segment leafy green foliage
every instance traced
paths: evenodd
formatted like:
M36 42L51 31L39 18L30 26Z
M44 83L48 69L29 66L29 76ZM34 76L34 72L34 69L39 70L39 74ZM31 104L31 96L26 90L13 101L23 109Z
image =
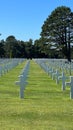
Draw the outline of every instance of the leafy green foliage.
M46 20L43 25L42 28L41 36L47 39L48 39L49 42L57 43L59 45L59 51L61 48L61 50L70 62L71 59L69 58L71 58L70 53L70 43L72 43L73 39L73 12L71 12L70 8L63 6L60 7L57 7ZM60 45L61 45L63 46L60 47Z

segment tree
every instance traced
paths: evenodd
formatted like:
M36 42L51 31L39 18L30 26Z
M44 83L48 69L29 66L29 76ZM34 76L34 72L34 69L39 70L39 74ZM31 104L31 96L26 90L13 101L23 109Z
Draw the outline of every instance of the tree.
M46 47L44 39L40 38L40 39L34 41L34 48L35 58L41 58L46 56L45 49Z
M4 42L4 40L1 40L0 43L0 56L2 59L5 55Z
M59 7L58 7L51 13L50 17L49 15L48 17L44 23L42 27L41 37L42 37L46 38L48 42L58 44L58 49L62 51L62 52L66 57L68 60L69 61L71 61L71 52L70 45L73 41L73 12L71 12L71 9L67 7L63 6Z
M32 45L33 47L32 43L33 45L33 40L32 39L28 39L30 40L25 42L25 47L26 57L28 58L32 58Z
M26 45L24 41L19 41L18 39L18 47L16 48L17 52L17 56L21 58L26 58L26 53L25 49Z
M16 47L17 41L13 35L11 35L6 38L5 47L6 53L6 57L11 58L15 57L15 55L14 55L16 50L15 47L16 49L15 45Z
M15 36L11 35L7 37L5 42L4 47L6 51L5 52L5 56L8 58L32 58L32 46L33 42L32 39L28 39L30 40L25 42L24 41L16 40Z

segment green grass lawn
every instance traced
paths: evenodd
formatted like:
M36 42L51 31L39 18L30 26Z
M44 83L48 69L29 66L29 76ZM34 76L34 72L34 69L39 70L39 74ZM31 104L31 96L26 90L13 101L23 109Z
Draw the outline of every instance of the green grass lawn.
M28 78L28 84L25 89L24 93L25 97L24 99L20 99L19 96L19 86L15 85L15 81L19 80L18 79L18 76L20 73L26 62L23 63L18 66L0 78L0 130L73 130L73 100L70 100L69 88L66 88L66 90L62 92L61 85L62 84L56 85L56 82L49 77L51 76L48 76L32 59L30 62L30 66Z

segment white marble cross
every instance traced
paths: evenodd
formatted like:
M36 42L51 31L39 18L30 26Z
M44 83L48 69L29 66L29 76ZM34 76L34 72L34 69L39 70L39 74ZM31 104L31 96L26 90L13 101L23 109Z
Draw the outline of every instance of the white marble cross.
M24 92L25 86L27 83L25 80L23 75L18 76L20 77L20 81L16 81L16 85L19 85L20 87L20 93L19 91L20 98L24 98Z
M17 86L18 84L20 87L20 95L19 93L20 97L20 98L24 98L24 90L27 83L26 79L27 81L27 79L29 67L29 63L31 62L28 61L20 76L19 75L20 80L15 82Z
M73 99L73 76L70 76L70 82L65 82L66 87L67 86L70 86L70 99Z
M55 76L56 78L56 83L57 85L59 83L59 79L58 78L60 74L59 73L57 69L56 72L52 74L52 76L53 80Z
M62 75L57 78L60 80L62 80L62 90L65 90L65 85L66 77L63 71L62 74Z

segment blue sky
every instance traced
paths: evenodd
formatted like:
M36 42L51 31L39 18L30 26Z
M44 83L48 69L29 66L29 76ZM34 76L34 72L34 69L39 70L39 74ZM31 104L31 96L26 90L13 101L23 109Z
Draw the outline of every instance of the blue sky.
M35 40L40 38L41 28L43 24L46 19L56 7L64 5L63 6L71 7L70 8L73 13L73 0L0 0L0 32L2 35L0 36L0 40L3 39L5 40L9 35L14 35L17 40L19 40L28 41L31 37L31 39Z

